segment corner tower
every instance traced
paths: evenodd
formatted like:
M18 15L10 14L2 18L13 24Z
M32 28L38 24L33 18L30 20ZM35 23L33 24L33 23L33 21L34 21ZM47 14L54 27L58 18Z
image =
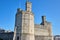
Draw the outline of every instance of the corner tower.
M26 11L24 11L18 8L17 11L16 16L15 20L16 19L15 21L15 25L14 36L13 40L35 40L34 35L34 16L31 10L31 7L32 3L27 1L26 4Z

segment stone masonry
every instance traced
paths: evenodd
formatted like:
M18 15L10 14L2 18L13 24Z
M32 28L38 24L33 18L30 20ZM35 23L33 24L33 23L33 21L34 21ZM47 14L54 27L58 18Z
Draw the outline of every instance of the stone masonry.
M41 24L34 24L34 15L31 9L32 9L32 3L27 1L26 4L26 11L24 11L19 8L18 7L17 12L15 18L15 25L14 32L14 36L13 40L53 40L52 31L52 26L50 22L46 21L46 16L42 16L42 20Z

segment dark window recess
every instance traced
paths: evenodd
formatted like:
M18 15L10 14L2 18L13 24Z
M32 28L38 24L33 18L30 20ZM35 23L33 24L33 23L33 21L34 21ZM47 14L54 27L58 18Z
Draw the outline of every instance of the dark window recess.
M19 40L19 37L17 37L17 40Z

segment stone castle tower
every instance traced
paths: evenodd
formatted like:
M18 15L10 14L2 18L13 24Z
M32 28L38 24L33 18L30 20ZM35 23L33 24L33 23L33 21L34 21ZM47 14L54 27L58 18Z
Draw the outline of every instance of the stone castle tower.
M53 40L52 33L52 27L50 26L52 26L50 22L46 21L46 16L42 16L42 20L41 24L34 24L34 15L31 9L32 9L32 3L27 1L26 4L26 11L24 11L19 8L18 7L17 12L15 18L15 25L14 32L14 36L13 40Z
M28 2L26 2L26 11L24 11L18 8L17 10L15 23L15 28L14 35L14 39L12 40L35 40L34 35L34 16L31 10L32 3Z

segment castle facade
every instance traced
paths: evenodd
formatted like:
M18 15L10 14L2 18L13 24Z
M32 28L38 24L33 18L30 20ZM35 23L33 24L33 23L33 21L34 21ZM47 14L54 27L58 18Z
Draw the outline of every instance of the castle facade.
M53 40L52 33L52 26L50 22L46 21L46 16L42 16L42 20L41 24L34 24L34 15L32 11L32 3L27 1L26 4L26 11L24 11L19 8L18 7L17 12L15 18L15 25L14 32L14 36L13 40Z

